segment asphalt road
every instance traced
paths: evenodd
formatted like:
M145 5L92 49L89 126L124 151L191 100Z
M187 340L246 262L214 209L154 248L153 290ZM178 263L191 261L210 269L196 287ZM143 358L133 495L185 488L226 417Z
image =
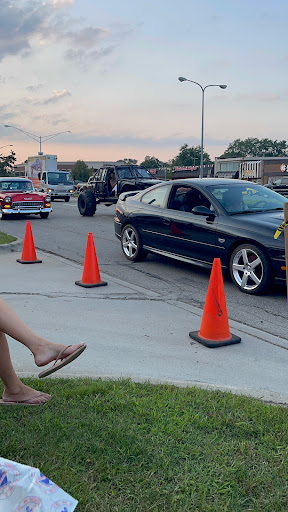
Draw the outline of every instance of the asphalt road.
M81 217L78 211L76 198L72 198L70 202L56 201L52 203L53 210L48 219L41 219L37 216L5 221L0 221L0 230L24 239L26 222L29 218L31 223L35 247L42 250L50 252L83 264L84 262L88 233L92 232L94 240L100 272L116 277L126 282L140 286L160 294L165 302L170 299L180 301L203 308L209 280L209 271L150 254L144 262L130 263L123 255L119 242L115 237L113 224L114 206L107 207L103 204L98 207L94 217ZM241 292L233 285L228 277L224 276L225 293L229 318L257 328L269 333L288 339L287 319L288 313L285 287L274 286L266 296L250 296Z

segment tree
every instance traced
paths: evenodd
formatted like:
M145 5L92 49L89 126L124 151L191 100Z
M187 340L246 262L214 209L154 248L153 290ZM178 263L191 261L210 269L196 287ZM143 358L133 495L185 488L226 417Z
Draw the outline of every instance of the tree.
M220 158L253 157L279 157L288 155L288 148L286 140L279 141L266 138L262 139L252 138L248 138L243 140L239 139L234 140L223 153Z
M125 162L123 163L128 165L129 164L133 165L131 164L135 165L137 164L137 160L135 159L129 158L125 158L121 160L117 160L117 162Z
M0 176L9 176L13 175L13 167L16 161L15 151L11 150L10 154L4 157L1 153L0 156Z
M183 166L199 166L201 159L201 146L195 146L189 147L185 144L180 147L179 154L173 158L171 162L173 167L176 166L182 167ZM203 164L211 164L212 162L208 153L203 152Z
M73 172L74 181L75 180L77 180L85 182L89 180L87 179L89 178L91 173L88 168L87 164L82 160L77 160L74 167Z
M161 161L157 158L153 156L145 156L144 161L139 165L142 165L149 169L159 168L160 167L164 167L165 165L165 163Z

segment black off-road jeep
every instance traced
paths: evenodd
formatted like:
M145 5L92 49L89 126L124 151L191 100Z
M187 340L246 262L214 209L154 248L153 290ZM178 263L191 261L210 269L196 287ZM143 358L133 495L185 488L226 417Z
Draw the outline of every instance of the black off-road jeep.
M90 177L86 186L81 188L78 200L78 208L81 215L86 216L93 216L99 203L103 202L108 206L117 202L119 196L122 192L133 191L139 191L161 182L164 180L154 179L153 177L145 167L141 166L140 165L118 165L100 168ZM115 189L110 182L114 172L116 176L117 183Z

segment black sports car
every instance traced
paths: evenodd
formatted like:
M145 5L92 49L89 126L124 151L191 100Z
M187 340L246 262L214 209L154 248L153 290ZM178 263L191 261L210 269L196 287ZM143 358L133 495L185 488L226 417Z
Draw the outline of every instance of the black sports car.
M124 256L131 261L141 260L151 252L211 269L214 258L220 258L223 270L229 269L232 280L244 293L254 294L264 292L275 278L285 281L286 275L284 237L283 233L275 240L274 235L278 227L283 221L283 203L288 200L279 194L262 186L250 182L234 179L207 178L201 179L194 178L165 182L138 193L130 192L121 194L116 205L116 212L114 221L116 238L120 239Z

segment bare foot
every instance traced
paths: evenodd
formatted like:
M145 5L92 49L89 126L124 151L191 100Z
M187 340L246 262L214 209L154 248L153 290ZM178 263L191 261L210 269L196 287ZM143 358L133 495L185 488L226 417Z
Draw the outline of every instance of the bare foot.
M45 403L51 399L51 395L43 392L38 391L25 385L21 383L17 391L12 391L5 389L3 393L2 400L4 402L8 402L31 405L39 405Z
M65 358L74 352L79 348L86 344L82 343L74 345L68 346L60 344L52 343L39 348L39 353L35 354L35 362L38 367L45 366L51 362L56 360L60 352L63 351L61 355L61 360Z

